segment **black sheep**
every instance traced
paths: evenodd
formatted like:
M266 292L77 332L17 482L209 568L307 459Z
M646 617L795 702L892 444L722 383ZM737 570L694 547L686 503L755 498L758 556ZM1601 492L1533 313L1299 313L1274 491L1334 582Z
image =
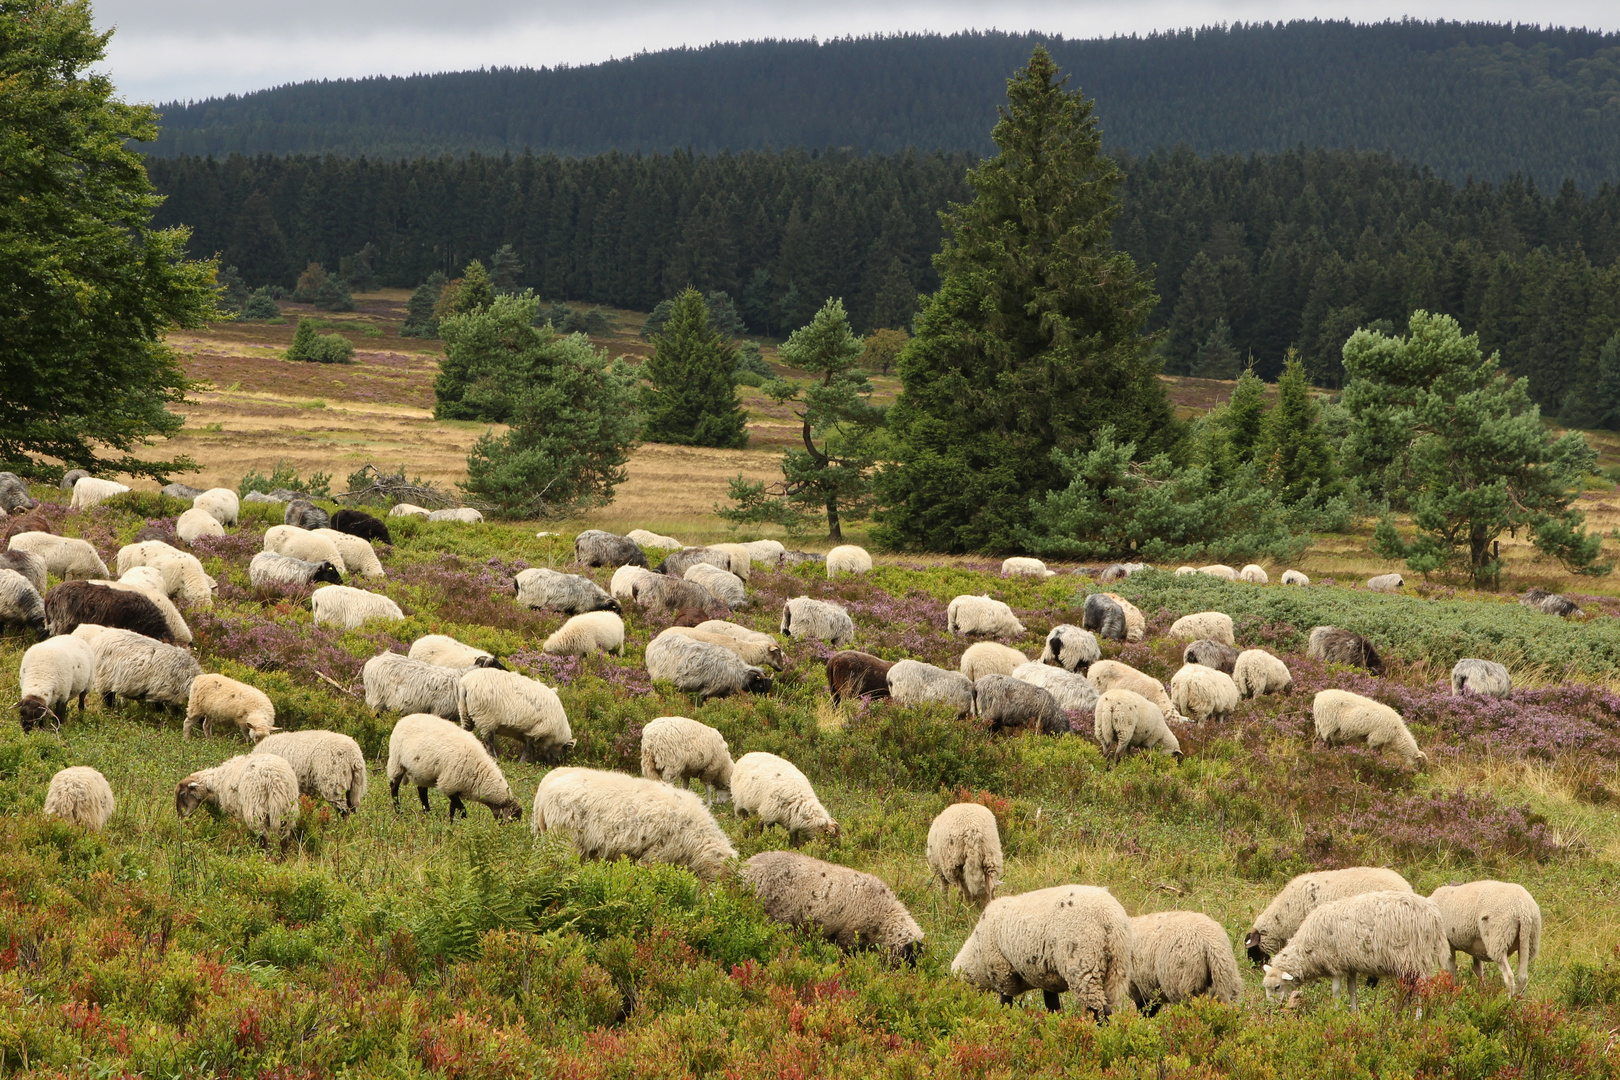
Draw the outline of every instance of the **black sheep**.
M362 510L344 508L336 511L331 517L331 529L371 541L380 541L386 544L392 545L391 535L385 523L376 517Z
M44 598L46 622L51 635L70 634L83 623L132 631L170 644L177 644L162 610L149 598L137 591L116 588L104 583L76 580L62 583L49 591Z

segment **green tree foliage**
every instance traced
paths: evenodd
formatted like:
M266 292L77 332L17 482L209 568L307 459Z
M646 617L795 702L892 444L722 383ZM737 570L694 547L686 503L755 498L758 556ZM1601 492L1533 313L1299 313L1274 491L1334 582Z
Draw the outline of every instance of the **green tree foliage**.
M159 201L129 140L150 141L157 133L154 109L122 103L107 76L90 72L104 60L108 34L93 31L89 6L57 0L20 0L0 7L0 297L0 461L6 469L41 479L60 472L46 458L91 471L156 477L196 468L187 458L156 462L135 456L138 447L176 432L184 421L167 407L183 399L188 383L164 335L173 328L196 328L221 315L215 263L184 260L188 229L151 227Z
M747 443L746 415L737 398L731 377L736 361L736 349L710 327L706 300L696 289L687 289L676 297L669 319L653 338L654 351L642 366L642 374L649 384L644 390L645 436L649 441L727 448L741 447Z
M1241 373L1230 399L1211 413L1202 424L1200 456L1221 477L1231 477L1240 466L1254 462L1262 437L1267 411L1264 384L1250 368Z
M235 266L228 266L218 272L217 279L219 294L218 306L224 311L241 313L248 303L251 294Z
M301 303L314 303L317 296L328 283L328 274L321 262L311 261L298 277L292 295L293 301Z
M950 551L987 550L1014 546L1030 521L1031 500L1063 481L1053 450L1077 448L1105 423L1114 425L1122 440L1154 452L1175 445L1180 433L1140 332L1156 298L1129 256L1112 249L1109 230L1120 176L1113 162L1100 154L1100 135L1088 101L1064 88L1049 54L1039 47L1008 85L1008 100L992 136L1002 152L969 173L977 198L945 215L951 234L935 261L943 283L916 320L916 334L899 361L904 390L890 414L897 461L878 476L884 503L877 537L891 546Z
M354 348L351 342L339 335L332 334L318 335L312 320L300 319L291 345L285 354L287 360L322 363L353 363Z
M1513 379L1500 370L1498 356L1484 356L1476 336L1464 334L1453 318L1414 311L1405 338L1358 330L1343 347L1347 382L1342 401L1353 423L1342 450L1346 464L1370 490L1388 497L1396 508L1409 509L1419 534L1410 542L1403 542L1387 519L1377 530L1375 549L1388 558L1403 557L1414 571L1462 570L1479 582L1495 581L1501 570L1492 545L1503 532L1529 530L1540 548L1576 570L1605 574L1610 567L1598 565L1599 537L1579 531L1585 516L1571 507L1573 485L1595 464L1596 455L1577 431L1555 439L1542 426L1539 408L1530 401L1526 379Z
M517 293L524 266L522 259L511 244L504 244L491 256L488 271L491 287L498 293Z
M448 315L460 315L488 309L496 298L496 290L488 273L480 261L474 260L467 265L458 283L456 291L448 306Z
M1296 353L1290 353L1277 383L1278 401L1265 416L1253 459L1264 469L1265 482L1289 502L1305 499L1315 492L1331 495L1338 491L1337 469L1323 428L1320 408L1310 395L1303 362Z
M312 299L313 304L317 309L329 311L353 311L355 307L348 282L341 276L327 275L318 287Z
M352 256L344 256L340 260L338 277L342 279L349 289L363 293L375 291L381 287L375 272L375 264L378 257L378 249L374 243L368 242Z
M435 305L444 290L447 280L443 272L435 272L414 290L408 302L406 314L399 333L403 337L438 338L438 321L434 314Z
M736 338L742 336L747 329L731 297L725 291L711 291L705 297L711 328L726 338Z
M262 287L253 291L240 313L241 319L252 321L271 321L280 319L281 311L270 287Z
M1596 382L1591 392L1592 401L1591 412L1592 425L1609 430L1620 430L1620 329L1601 348L1596 363Z
M911 337L904 329L889 329L885 328L876 330L866 336L861 363L865 369L887 375L897 361Z

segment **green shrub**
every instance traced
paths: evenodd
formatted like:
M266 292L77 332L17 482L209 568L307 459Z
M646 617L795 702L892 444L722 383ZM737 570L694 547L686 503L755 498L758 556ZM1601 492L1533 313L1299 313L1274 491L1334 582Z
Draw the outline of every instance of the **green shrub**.
M317 335L312 320L301 319L292 344L285 354L287 360L322 363L353 363L354 345L339 335Z
M279 488L307 493L318 498L330 498L331 474L316 472L306 479L300 478L292 466L278 459L268 476L255 470L245 474L238 486L238 494L243 497L254 491L268 493Z

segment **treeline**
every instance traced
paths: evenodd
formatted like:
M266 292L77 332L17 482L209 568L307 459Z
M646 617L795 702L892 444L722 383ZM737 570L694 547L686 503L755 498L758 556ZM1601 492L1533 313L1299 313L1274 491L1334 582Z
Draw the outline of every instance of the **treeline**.
M1616 177L1620 153L1620 34L1479 23L1403 21L1368 25L1316 20L1217 27L1136 37L1071 41L1028 34L976 33L718 44L657 52L591 66L550 70L513 69L308 83L164 108L163 130L151 154L309 153L393 157L448 154L659 152L686 149L708 154L793 147L845 147L887 154L907 149L990 152L988 135L1008 77L1042 41L1077 87L1096 100L1105 140L1115 152L1141 154L1186 143L1198 154L1275 152L1303 145L1387 150L1457 181L1531 175L1545 185L1570 177L1588 191Z

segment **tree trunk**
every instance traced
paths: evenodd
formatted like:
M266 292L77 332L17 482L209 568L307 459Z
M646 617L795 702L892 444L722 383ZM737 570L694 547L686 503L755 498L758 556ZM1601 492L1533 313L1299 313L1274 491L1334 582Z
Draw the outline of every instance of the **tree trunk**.
M829 499L826 504L829 527L828 540L842 541L841 528L836 499Z

